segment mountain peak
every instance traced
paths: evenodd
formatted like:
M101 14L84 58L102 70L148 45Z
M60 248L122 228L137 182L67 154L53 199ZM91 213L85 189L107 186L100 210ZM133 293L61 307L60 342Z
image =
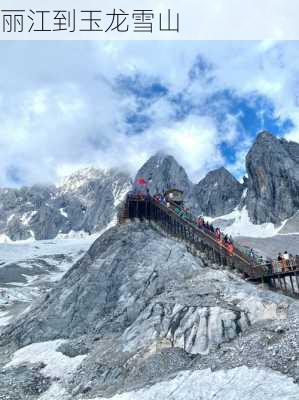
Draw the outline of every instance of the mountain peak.
M222 166L209 172L208 173L206 176L215 177L221 175L236 179L233 176L224 166Z
M299 149L299 144L293 142L289 142L284 139L279 139L268 132L262 132L258 135L254 144L251 148L246 157L246 166L248 174L248 193L246 201L250 219L256 223L263 223L267 222L278 223L292 216L298 210L299 204L299 176L298 171Z
M67 177L63 181L59 186L59 189L69 192L74 192L76 191L87 183L94 180L103 179L115 178L116 179L126 177L129 181L129 176L125 172L119 171L121 170L115 168L111 169L102 169L91 167L87 167L78 170Z
M256 140L259 141L257 140L272 139L276 139L276 137L271 133L268 131L264 130L260 132L257 135Z
M289 143L284 139L276 136L270 132L268 131L262 131L258 133L252 147L254 150L257 145L259 147L264 146L282 146L286 143Z
M198 184L204 183L213 184L216 182L220 181L219 183L224 181L233 182L233 183L237 182L237 186L241 186L240 182L223 166L208 172L207 174Z
M171 163L175 163L178 164L175 158L171 155L166 153L162 150L160 150L152 156L150 157L146 163L150 163L155 164L156 168L160 167L165 161L167 161Z
M194 188L194 195L199 206L201 213L207 216L217 217L218 216L227 214L233 210L239 203L243 192L243 187L231 173L224 167L219 168L209 172Z
M85 167L87 168L82 168L74 172L68 176L64 178L62 182L59 186L59 187L63 187L64 189L68 191L72 191L76 190L86 182L90 180L95 179L103 175L106 172L103 170L97 169L93 167Z
M182 190L187 194L191 192L192 188L192 184L189 179L185 170L176 160L172 155L166 154L163 152L159 152L154 155L141 167L137 173L135 180L139 178L143 178L149 182L149 188L152 194L157 191L162 192L167 189L171 187L176 187Z

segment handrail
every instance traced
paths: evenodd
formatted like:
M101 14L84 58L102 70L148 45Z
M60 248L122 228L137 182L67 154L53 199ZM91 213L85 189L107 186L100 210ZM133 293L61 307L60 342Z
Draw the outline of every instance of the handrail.
M200 228L195 224L189 220L183 218L178 215L172 207L168 207L164 205L159 201L148 195L138 195L132 194L127 197L133 200L148 200L152 202L166 213L169 212L182 222L182 219L185 223L194 229L202 235L210 240L219 248L219 247L223 249L227 252L227 248L221 243L209 232L205 230ZM246 259L240 251L236 252L235 250L231 253L232 257L233 255L246 264L251 268L254 266ZM172 206L177 208L183 211L182 207L179 206L175 203L168 201ZM234 248L238 249L234 245Z
M215 243L216 245L221 247L227 251L227 247L221 243L213 236L212 236L210 232L205 229L198 227L198 225L188 220L183 219L186 222L198 231L202 233ZM238 247L234 245L234 249L238 250L237 251L237 253L235 250L231 253L236 256L245 263L250 266L252 266L255 264L250 263L250 261L245 258L244 257L242 253L238 248ZM174 206L182 211L184 210L182 208L175 204L171 204ZM166 209L170 209L171 211L177 215L171 208L167 208L166 206L163 205L161 206L166 208ZM161 205L162 204L157 202L157 203ZM171 201L170 204L172 203Z
M228 253L228 249L224 245L220 243L209 233L200 228L196 225L185 219L183 219L171 208L167 207L159 202L153 199L155 205L159 207L164 211L170 211L172 215L173 215L181 221L183 220L189 226L203 237L213 242L214 246L216 246L219 250L219 247L227 253ZM232 257L236 257L244 265L245 263L246 267L244 266L243 270L246 274L250 275L252 279L260 278L265 275L263 270L257 266L252 264L244 257L238 253L234 252L229 255Z
M127 200L140 201L144 201L146 200L150 202L167 214L173 217L181 223L183 223L188 226L199 235L212 243L212 247L216 247L216 249L224 250L226 253L242 262L243 266L241 269L254 279L273 276L280 273L273 271L269 273L269 266L274 262L272 260L265 264L255 262L254 258L248 256L234 244L232 253L229 251L227 247L214 236L212 232L203 227L198 226L195 219L190 212L189 215L182 207L170 200L165 205L158 200L149 195L128 194ZM293 265L296 269L292 271L281 271L281 273L295 272L299 271L299 266ZM183 212L188 218L183 218L176 210ZM166 205L170 203L170 207Z
M282 264L281 262L274 260L272 260L267 263L261 264L259 264L260 267L267 268L267 269L271 268L271 273L266 274L269 276L285 274L290 273L299 272L299 266L295 264L290 264L285 266L285 270L283 272L282 268ZM274 268L280 268L276 270Z

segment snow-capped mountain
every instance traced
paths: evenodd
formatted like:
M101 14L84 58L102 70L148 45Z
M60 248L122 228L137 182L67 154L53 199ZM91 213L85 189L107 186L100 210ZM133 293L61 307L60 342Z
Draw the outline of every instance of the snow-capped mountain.
M117 210L125 195L131 187L130 177L125 173L115 170L102 171L92 168L88 168L77 172L69 177L60 186L46 186L36 185L19 189L0 189L0 241L35 239L40 240L52 239L60 235L74 235L75 232L85 234L101 231L116 218Z
M247 155L246 162L248 177L242 185L225 167L210 172L197 184L192 183L183 167L170 155L160 152L150 158L138 171L135 178L135 184L140 177L146 180L151 193L175 187L184 190L186 205L197 215L203 215L209 218L232 235L272 236L278 233L299 233L299 144L276 138L268 132L262 132L257 137L256 141ZM88 234L101 231L115 220L118 209L127 192L132 188L132 181L129 175L117 170L99 170L92 167L74 173L58 186L46 186L36 185L28 188L14 189L0 189L0 241L11 240L24 240L32 238L39 240L51 239L57 236Z

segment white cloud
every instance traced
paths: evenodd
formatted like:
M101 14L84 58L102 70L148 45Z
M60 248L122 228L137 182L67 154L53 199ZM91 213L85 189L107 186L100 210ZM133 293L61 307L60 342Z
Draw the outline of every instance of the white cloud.
M214 118L199 115L198 109L209 95L224 89L233 90L237 95L250 97L253 93L265 94L274 103L275 116L292 119L295 127L288 137L299 141L298 76L299 68L298 43L263 42L55 42L1 42L1 56L4 61L0 67L0 186L14 184L11 175L17 175L27 184L43 181L55 181L65 171L71 172L79 166L93 165L103 167L120 166L134 172L153 152L163 149L173 153L196 181L210 169L225 163L219 148L221 141L237 147L236 162L228 167L239 175L244 165L244 156L251 140L238 127L238 115L228 113L221 122L221 135L218 131L217 122ZM149 80L155 79L167 86L172 96L182 93L194 108L186 119L178 122L174 119L176 108L167 98L162 97L157 101L144 104L142 113L153 121L151 127L139 135L126 135L127 124L126 117L128 112L135 112L141 105L132 94L119 93L116 78L121 74L133 77L138 74ZM188 74L199 53L214 67L209 76L213 80L203 77L190 83ZM219 101L214 107L220 110L226 106Z
M182 122L176 122L167 127L156 127L147 131L143 135L137 136L129 140L125 139L128 144L129 153L134 152L137 157L133 157L128 154L128 158L133 159L132 170L136 164L141 166L152 153L162 150L171 154L186 168L192 178L196 181L211 169L223 164L224 161L217 147L220 139L214 121L205 117L190 117Z

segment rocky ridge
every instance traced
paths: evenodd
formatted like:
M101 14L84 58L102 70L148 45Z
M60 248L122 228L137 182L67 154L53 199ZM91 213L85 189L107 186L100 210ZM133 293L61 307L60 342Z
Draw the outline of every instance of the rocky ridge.
M237 209L241 210L245 208L251 222L255 224L272 223L277 225L290 218L294 217L299 208L299 143L289 142L284 139L280 139L267 132L261 132L257 137L246 158L246 168L248 176L242 184L228 171L223 167L209 172L201 181L196 184L191 183L185 171L173 157L159 153L151 158L138 172L136 178L144 177L149 183L149 188L151 192L161 191L173 187L181 188L185 193L187 206L196 214L200 214L214 218L228 215ZM293 231L297 229L296 217L288 226Z
M196 202L195 207L199 209L203 215L217 217L228 214L239 205L244 190L244 186L240 182L235 179L231 173L222 167L216 170L209 172L204 179L201 180L194 188L193 194Z
M59 235L67 235L73 232L84 232L88 234L101 231L116 217L118 208L125 195L131 187L131 181L129 176L116 170L105 171L89 168L77 172L69 177L59 187L36 185L19 189L0 189L0 235L2 240L25 240L31 238L38 240L52 239Z
M266 222L278 223L291 217L299 210L299 144L294 142L289 142L284 139L279 139L267 132L261 132L249 152L246 158L246 167L248 174L248 190L245 202L248 210L249 215L252 221L258 224Z
M192 183L183 167L171 156L160 152L150 158L136 174L134 188L141 189L136 183L140 177L146 180L151 194L175 187L183 190L187 207L195 214L215 218L226 216L234 213L231 219L223 219L223 227L230 226L242 215L247 217L249 222L255 224L271 223L277 226L288 219L281 233L299 232L298 218L296 217L299 207L299 144L279 139L267 132L261 132L246 157L247 178L242 185L226 168L220 168L210 172L197 184ZM81 231L88 234L101 231L114 220L121 202L125 195L132 187L132 179L126 174L116 170L103 171L91 168L72 174L60 187L36 185L30 188L12 189L0 189L0 240L52 239L58 235L67 235Z
M139 178L144 178L148 184L148 188L152 194L159 192L163 193L166 189L179 188L184 191L184 195L186 204L194 213L203 215L216 217L231 212L240 202L243 191L243 186L224 168L220 168L216 170L209 172L205 178L195 185L190 181L185 170L173 157L160 152L150 158L137 173L135 180L137 183ZM139 185L135 185L136 190L140 189Z

